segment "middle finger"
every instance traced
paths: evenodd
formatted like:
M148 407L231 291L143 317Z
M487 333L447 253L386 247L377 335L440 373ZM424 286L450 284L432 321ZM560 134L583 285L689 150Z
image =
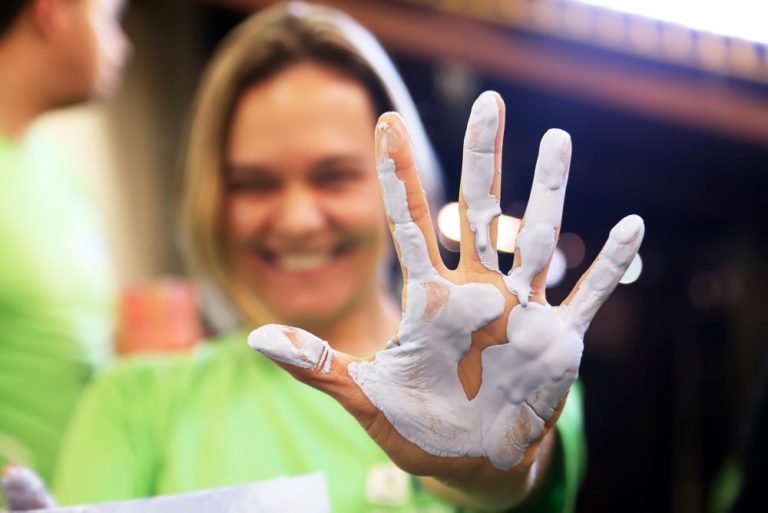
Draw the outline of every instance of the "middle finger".
M493 271L498 271L498 256L496 250L497 217L502 213L499 205L501 152L504 127L504 105L500 95L491 91L487 91L480 95L473 105L465 136L464 145L459 203L461 234L460 249L461 253L460 266L473 268L481 265Z

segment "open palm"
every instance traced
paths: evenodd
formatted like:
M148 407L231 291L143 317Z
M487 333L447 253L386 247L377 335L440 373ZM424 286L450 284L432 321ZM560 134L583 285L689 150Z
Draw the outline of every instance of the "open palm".
M501 146L504 122L504 105L497 94L488 92L480 96L473 107L465 139L460 204L461 232L461 260L456 270L447 270L441 259L405 128L399 117L391 112L380 117L376 135L378 170L388 217L404 276L403 319L395 338L371 360L360 360L331 349L328 343L303 330L271 324L252 332L248 343L277 361L299 379L334 396L356 418L393 461L409 472L452 479L470 473L480 476L495 476L524 463L556 420L573 381L577 378L585 331L598 308L606 300L638 250L644 232L640 217L629 216L614 227L602 252L562 305L554 307L545 302L544 289L547 270L559 233L571 152L570 137L561 130L549 130L542 140L530 198L517 240L514 267L507 276L499 271L496 250L496 219L500 214L499 202Z

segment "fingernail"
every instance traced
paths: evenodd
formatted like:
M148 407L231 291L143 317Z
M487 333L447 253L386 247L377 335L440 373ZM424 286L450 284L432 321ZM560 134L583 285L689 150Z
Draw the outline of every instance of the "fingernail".
M622 269L626 269L634 258L641 244L644 233L644 224L642 218L636 215L629 215L623 219L611 230L607 247L611 249L606 251L609 255L610 260L617 266Z
M638 215L632 214L623 219L611 230L610 237L620 244L624 245L628 244L644 233L644 223L642 218Z
M486 91L479 96L473 104L471 111L467 130L465 136L464 147L469 150L478 151L489 153L494 151L496 136L498 131L499 117L499 107L496 98L496 94L490 91Z
M536 178L551 190L557 190L566 182L570 164L571 152L571 139L568 133L559 129L549 129L542 138L540 145L539 153L542 160L541 174Z
M399 150L403 145L405 140L405 136L398 122L381 121L377 126L377 132L379 135L379 144L380 158L389 158L391 154Z

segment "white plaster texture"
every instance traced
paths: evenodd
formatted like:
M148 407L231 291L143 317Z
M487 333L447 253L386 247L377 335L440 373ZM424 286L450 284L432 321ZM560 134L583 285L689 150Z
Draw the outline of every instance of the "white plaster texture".
M274 324L269 324L252 331L248 337L249 346L275 360L299 367L317 370L323 373L328 373L332 366L333 352L327 342L304 330L298 328Z
M397 177L394 161L387 155L388 126L381 126L378 170L386 207L407 276L405 314L395 339L371 361L353 363L348 367L350 376L403 437L433 455L449 457L468 456L487 457L495 467L506 470L518 464L531 444L541 437L545 426L577 377L583 346L583 336L591 318L616 285L639 246L644 228L639 217L629 216L612 231L610 239L569 307L529 302L531 282L550 260L560 225L571 151L570 136L561 130L548 130L542 141L524 228L517 242L521 263L505 280L505 285L519 300L507 318L507 343L486 348L482 354L482 383L476 396L469 400L458 377L458 363L470 348L472 334L503 314L506 302L504 294L493 285L480 283L457 285L440 276L430 262L424 236L409 214L405 184ZM467 131L462 185L469 223L476 236L476 251L481 261L490 271L498 271L496 250L490 245L489 224L500 212L498 201L490 192L495 173L494 141L498 130L499 113L494 95L486 93L475 102Z
M545 426L567 394L578 373L583 347L583 336L596 311L613 290L639 248L644 230L642 219L630 215L614 227L605 246L569 303L556 307L531 300L531 283L551 259L560 225L571 154L570 136L562 130L549 130L542 139L528 206L517 242L517 265L504 280L505 290L487 283L456 284L441 276L431 263L425 236L410 215L406 185L399 177L389 147L403 144L403 134L383 122L379 124L378 170L384 202L406 277L405 314L396 336L373 360L349 363L348 372L355 383L403 437L433 455L448 457L485 457L499 469L507 470L519 464L529 447L542 436ZM501 116L495 93L483 93L474 104L465 139L462 191L468 223L475 236L476 255L490 273L499 273L497 253L491 242L490 224L502 212L491 188L497 174L495 145ZM251 333L249 345L280 362L328 373L333 354L326 342L300 329L269 325ZM480 390L469 400L459 379L458 365L471 346L473 333L500 317L509 303L513 305L506 321L507 343L488 347L481 352L482 372Z

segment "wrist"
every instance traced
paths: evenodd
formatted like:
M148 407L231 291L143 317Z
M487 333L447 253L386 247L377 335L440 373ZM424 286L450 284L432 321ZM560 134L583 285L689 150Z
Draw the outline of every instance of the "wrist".
M555 429L550 429L541 441L530 447L521 463L506 471L495 468L486 461L482 461L482 467L473 472L458 476L436 476L420 478L424 487L437 497L458 506L472 510L493 511L503 511L520 504L538 489L546 474L554 447L556 438Z

